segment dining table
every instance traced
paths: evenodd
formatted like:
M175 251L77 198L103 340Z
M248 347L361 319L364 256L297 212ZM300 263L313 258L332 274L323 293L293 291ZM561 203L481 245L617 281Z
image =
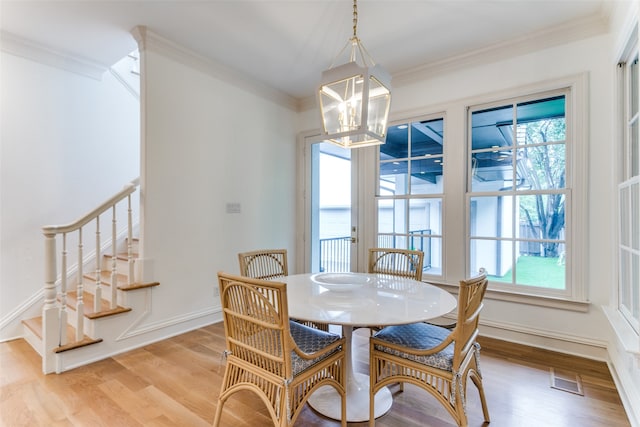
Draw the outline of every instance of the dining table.
M352 359L352 336L355 327L380 327L426 321L448 314L456 308L457 302L456 298L446 291L434 285L408 278L393 275L350 272L324 272L289 275L280 280L287 283L287 295L290 318L342 326L342 333L345 338L346 353L345 370L346 376L347 422L360 422L369 420L370 385L368 374L355 372ZM329 418L341 420L340 396L332 386L322 386L311 395L308 402L313 409ZM390 391L385 387L375 394L375 417L383 416L391 408L393 400Z

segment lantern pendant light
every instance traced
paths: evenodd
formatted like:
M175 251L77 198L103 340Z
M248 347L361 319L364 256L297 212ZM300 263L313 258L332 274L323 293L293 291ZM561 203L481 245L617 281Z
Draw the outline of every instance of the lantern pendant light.
M384 144L386 136L391 97L390 75L379 66L375 64L357 36L357 0L353 1L353 35L336 58L333 63L350 48L348 62L334 67L333 65L322 73L321 82L318 92L319 107L322 118L322 135L325 140L345 148L352 148Z

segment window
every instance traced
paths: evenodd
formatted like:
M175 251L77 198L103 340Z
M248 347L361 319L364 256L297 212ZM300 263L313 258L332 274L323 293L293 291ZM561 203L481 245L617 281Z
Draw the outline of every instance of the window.
M557 297L572 297L573 291L566 264L571 260L569 236L570 224L570 183L567 178L569 138L572 134L568 111L569 88L556 91L469 108L469 139L467 187L468 233L468 266L472 273L484 267L489 274L492 288L514 292Z
M378 224L378 246L421 250L425 253L424 262L425 274L442 275L442 231L444 151L444 118L432 118L423 120L403 122L389 126L386 143L379 148L379 176L376 197Z
M620 65L620 74L622 92L621 105L624 118L621 131L622 139L620 162L621 177L618 187L619 212L618 265L618 309L634 330L636 334L640 333L640 175L640 160L639 123L640 119L638 50L637 46L633 46Z

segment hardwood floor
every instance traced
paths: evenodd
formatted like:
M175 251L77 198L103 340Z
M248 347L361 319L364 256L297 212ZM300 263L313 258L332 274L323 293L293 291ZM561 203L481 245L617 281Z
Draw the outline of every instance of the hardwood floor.
M183 426L194 427L211 425L224 367L222 356L224 345L224 332L221 324L216 324L58 375L42 375L40 357L23 339L0 344L0 426L10 427L35 426ZM571 427L630 426L605 364L527 347L508 344L495 340L482 339L481 368L493 427ZM398 385L391 388L395 400L390 411L378 419L376 425L382 427L449 427L454 425L447 412L430 396L411 385L405 385L405 392L399 392ZM271 425L262 401L247 392L227 401L222 421L224 426L255 427ZM367 372L368 329L359 329L354 335L354 363L358 371ZM340 423L320 416L307 406L296 423L298 427L336 427ZM478 395L473 385L469 383L468 413L470 427L484 426ZM584 396L551 387L551 367L561 387L574 387L577 381L581 383ZM350 423L349 426L366 426L368 423Z

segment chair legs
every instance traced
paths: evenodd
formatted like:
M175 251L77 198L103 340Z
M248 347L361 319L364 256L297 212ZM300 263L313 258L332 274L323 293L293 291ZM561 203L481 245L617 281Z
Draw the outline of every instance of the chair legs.
M478 390L480 397L483 413L484 418L486 422L490 422L490 418L487 404L481 377L475 372L472 372L470 376L471 379Z

